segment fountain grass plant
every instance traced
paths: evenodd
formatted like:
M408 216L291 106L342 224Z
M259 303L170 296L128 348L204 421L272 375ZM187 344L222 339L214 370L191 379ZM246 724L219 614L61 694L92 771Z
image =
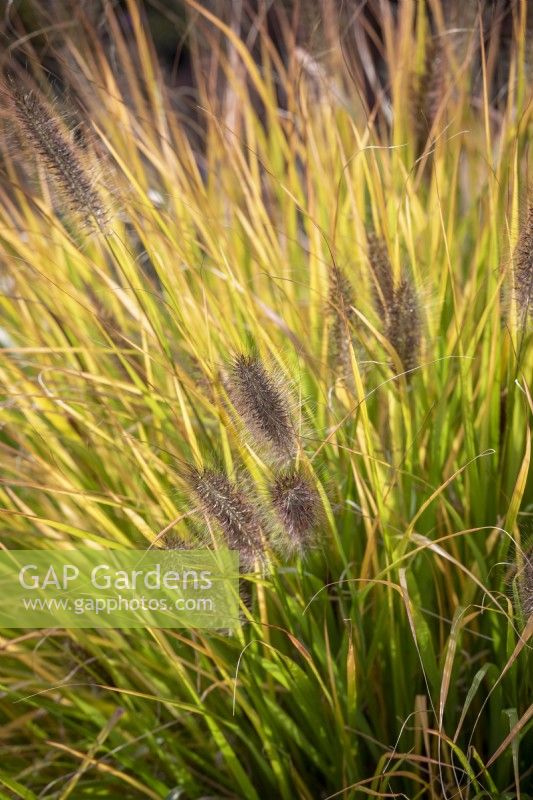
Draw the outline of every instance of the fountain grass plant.
M97 30L78 12L82 38L67 24L51 39L68 93L56 97L35 58L31 37L20 40L28 71L5 62L0 179L0 435L2 548L49 548L86 545L121 548L206 545L206 529L243 552L243 625L232 635L191 630L2 630L0 638L0 798L233 798L241 800L391 797L464 799L533 797L530 545L533 488L530 468L533 354L529 307L533 274L527 169L532 123L527 67L528 4L522 0L513 9L514 38L506 93L493 104L489 82L494 63L478 18L462 51L446 33L441 3L429 2L436 30L430 31L424 3L401 2L396 17L383 11L382 51L389 79L378 109L367 109L358 88L342 72L303 69L301 56L283 59L259 23L255 58L244 40L200 2L187 2L210 47L225 92L213 92L212 76L192 38L200 132L174 108L138 3L127 0L128 31L109 5ZM62 106L74 103L84 127L74 130ZM476 90L471 64L480 63Z

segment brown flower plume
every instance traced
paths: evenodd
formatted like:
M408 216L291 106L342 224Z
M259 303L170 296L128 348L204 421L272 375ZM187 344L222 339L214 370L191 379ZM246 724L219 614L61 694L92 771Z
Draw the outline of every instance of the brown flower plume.
M335 265L330 269L329 277L328 312L331 319L329 346L330 357L334 366L340 367L346 377L350 373L350 349L352 338L351 329L356 317L354 309L355 304L353 288L345 273Z
M529 207L525 223L521 229L513 257L514 275L514 288L518 315L521 326L525 324L528 317L533 316L533 203Z
M387 330L387 337L395 349L405 370L412 370L418 365L421 341L421 323L418 296L413 284L409 278L404 277L399 284L394 293L394 299L390 309Z
M11 76L6 83L19 125L27 141L42 159L62 195L72 210L78 214L90 226L104 229L107 215L103 204L94 187L93 183L81 162L76 151L56 118L34 90L29 89L17 79Z
M368 257L373 279L373 299L376 310L382 320L386 337L394 348L406 372L413 369L418 365L421 346L421 324L420 305L418 293L411 278L405 272L399 283L395 285L392 267L384 241L371 232L368 236Z
M315 531L320 518L321 505L318 493L311 481L299 470L291 468L278 474L275 478L270 488L270 495L273 508L287 535L289 548L294 551L303 554L313 542Z
M207 518L218 525L230 550L239 550L241 566L244 570L253 569L255 563L264 557L264 552L261 519L255 508L249 500L245 491L239 488L221 471L209 468L201 470L191 467L186 475L187 482L200 504L203 512Z
M517 580L518 594L522 611L526 621L533 613L533 547L529 547L523 554L523 562L517 573Z
M440 38L434 38L427 46L423 73L419 76L413 91L412 112L416 137L417 152L419 155L423 151L444 97L447 66L446 52Z
M288 399L279 379L272 373L266 369L260 358L256 355L237 354L230 366L228 384L228 392L230 399L253 440L277 458L285 460L294 456L297 449L297 438L290 411Z
M392 267L384 240L372 231L367 234L367 247L368 259L372 274L372 292L375 307L380 316L385 319L394 302L394 283Z

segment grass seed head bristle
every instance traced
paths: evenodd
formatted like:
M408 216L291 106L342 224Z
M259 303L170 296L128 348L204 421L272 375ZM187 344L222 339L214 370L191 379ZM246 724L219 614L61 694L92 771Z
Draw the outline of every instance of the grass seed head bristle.
M254 441L277 458L285 460L294 456L297 450L297 438L291 415L289 401L277 377L267 370L259 357L255 355L238 354L230 365L227 387L230 399L241 418L246 429Z
M521 325L525 324L528 318L533 315L533 205L530 205L525 223L521 230L513 258L514 272L514 287L518 317Z
M373 232L367 234L368 259L372 275L372 292L374 303L376 310L383 320L387 319L394 302L394 283L392 267L386 245L383 239Z
M345 318L350 319L354 316L354 295L352 286L349 280L343 271L338 266L334 266L330 269L329 278L329 304L331 312Z
M248 500L245 492L240 490L223 472L208 468L201 470L190 468L185 478L200 504L203 512L208 519L218 525L224 537L226 545L232 550L237 550L240 555L241 567L246 571L252 569L257 561L264 557L261 520L253 505Z
M313 543L316 528L320 518L320 498L314 486L300 470L289 469L277 475L270 488L270 494L272 505L281 524L288 537L288 548L303 555Z
M187 551L194 549L201 546L200 542L196 543L193 541L186 540L172 531L165 534L160 540L159 547L164 550Z
M396 351L405 370L413 370L419 362L421 339L421 323L418 294L410 278L404 277L395 290L387 327L387 337Z
M17 79L10 77L7 84L17 120L26 140L40 156L69 207L90 227L104 229L107 217L106 211L89 175L82 165L75 149L52 112L38 96L35 91L29 89Z
M419 76L413 92L412 110L418 153L423 150L436 118L445 93L446 57L445 50L440 38L433 38L427 46L423 73Z
M329 278L328 309L331 320L329 347L330 355L333 365L341 368L345 375L350 374L351 325L355 320L354 306L355 306L353 287L344 272L335 265L330 269Z
M517 573L517 579L518 593L522 612L527 621L533 613L533 547L529 547L523 554L523 562Z

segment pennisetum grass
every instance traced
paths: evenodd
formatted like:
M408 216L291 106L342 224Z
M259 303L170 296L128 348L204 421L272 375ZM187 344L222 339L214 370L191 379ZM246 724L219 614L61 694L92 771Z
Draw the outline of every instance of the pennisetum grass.
M382 321L385 334L397 353L404 370L409 371L418 365L421 346L421 320L419 295L411 278L405 273L396 285L392 268L385 242L371 231L367 236L367 253L371 274L372 295L374 306Z
M382 238L377 235L374 231L367 232L367 256L371 272L372 286L372 294L375 307L382 320L386 322L394 303L394 280L391 262L388 253L386 244Z
M520 601L521 611L526 621L533 615L533 547L529 547L524 552L521 558L521 564L516 577L518 592L518 596Z
M346 377L350 374L350 350L353 334L352 327L355 321L355 300L353 288L348 278L342 269L334 264L329 271L328 313L330 318L329 347L330 358L334 368L340 371L342 375Z
M529 205L526 219L520 231L518 241L513 256L514 278L514 288L519 324L524 328L529 317L533 315L533 206Z
M394 291L393 298L387 313L387 326L386 331L387 337L397 353L403 367L407 371L413 370L419 362L421 343L421 321L418 294L411 279L407 277L403 277Z
M3 90L18 121L27 164L14 149L8 117L0 130L0 513L2 548L153 548L171 531L177 541L238 550L246 577L246 623L230 635L196 629L0 629L0 795L29 798L264 798L401 797L434 800L532 797L531 640L523 618L531 613L531 551L518 561L508 601L509 572L498 574L533 511L531 452L533 341L503 326L496 265L503 249L500 211L512 197L513 214L521 215L532 142L530 11L528 2L319 2L312 37L297 29L300 3L200 2L11 3L2 27L3 57L31 66L31 75ZM512 289L519 325L531 323L533 215L530 208L513 254ZM48 96L41 51L54 80L82 97L94 139L87 150L74 140ZM117 199L112 238L92 234L106 227L104 203L92 178L91 147L111 169ZM452 77L441 46L460 34L473 44L456 56ZM154 13L170 43L170 63L149 33ZM423 75L413 98L411 64L425 52ZM421 273L435 303L423 325ZM65 664L65 639L80 645L79 665ZM408 388L397 376L420 365L427 364ZM186 469L176 478L175 462L210 465ZM215 370L236 352L219 383ZM505 44L508 66L500 58L499 41ZM203 457L216 451L220 466ZM506 87L495 86L507 69Z
M254 442L280 460L285 460L294 456L297 450L297 435L291 415L290 403L286 391L277 375L267 369L257 354L248 355L240 353L236 355L230 365L227 386L230 399L241 418L247 431Z
M270 498L275 513L283 528L287 550L304 556L316 540L317 528L321 515L321 505L320 498L316 489L310 480L301 469L292 467L282 471L276 475L270 487Z
M260 516L244 490L230 480L221 470L206 468L201 470L191 467L187 472L186 481L200 504L205 517L212 522L216 523L222 533L225 544L230 549L239 551L241 566L245 571L251 570L264 556L264 540Z
M58 116L38 94L17 77L9 75L6 82L7 90L20 128L28 144L39 155L69 208L74 212L90 227L95 227L104 230L107 219L107 212L90 176L82 161L78 151L60 124Z
M431 39L427 45L423 70L416 80L412 96L412 110L417 150L418 155L423 152L428 138L432 130L444 98L447 65L445 49L441 38L436 36Z

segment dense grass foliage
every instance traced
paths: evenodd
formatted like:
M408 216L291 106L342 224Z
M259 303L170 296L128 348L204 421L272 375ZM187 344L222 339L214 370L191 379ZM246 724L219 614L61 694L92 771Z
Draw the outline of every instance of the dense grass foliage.
M53 45L64 91L40 69L28 36L4 62L0 189L0 432L2 548L217 546L228 541L242 556L243 625L233 634L187 630L3 630L0 639L0 798L98 798L363 798L533 798L531 514L533 217L528 205L528 154L531 132L531 86L527 80L529 3L516 2L506 90L492 103L491 76L498 56L486 46L479 15L457 46L438 3L401 2L394 17L383 9L381 55L388 68L387 91L370 110L355 79L288 45L284 59L258 23L253 56L236 31L190 0L197 22L190 39L196 76L195 123L176 113L136 1L128 0L126 30L109 5L97 29L81 18L54 31Z

